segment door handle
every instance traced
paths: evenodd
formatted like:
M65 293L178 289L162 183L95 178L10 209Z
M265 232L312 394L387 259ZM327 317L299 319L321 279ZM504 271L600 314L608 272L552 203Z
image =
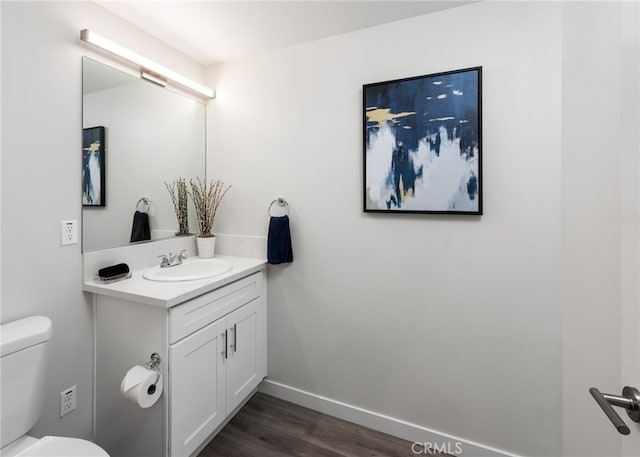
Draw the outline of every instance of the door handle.
M630 435L630 428L625 424L621 417L616 413L612 406L616 406L624 408L632 421L636 422L640 422L640 391L633 387L625 386L622 392L622 396L601 393L597 388L593 387L588 390L595 400L612 423L618 432L624 435Z

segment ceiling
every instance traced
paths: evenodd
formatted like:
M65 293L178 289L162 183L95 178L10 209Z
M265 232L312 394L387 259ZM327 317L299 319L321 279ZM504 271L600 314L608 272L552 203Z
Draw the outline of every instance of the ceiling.
M441 0L415 1L342 1L338 0L328 1L300 0L296 1L95 1L103 7L144 31L175 48L201 64L206 65L239 59L273 49L291 46L302 43L398 20L452 8L477 1Z

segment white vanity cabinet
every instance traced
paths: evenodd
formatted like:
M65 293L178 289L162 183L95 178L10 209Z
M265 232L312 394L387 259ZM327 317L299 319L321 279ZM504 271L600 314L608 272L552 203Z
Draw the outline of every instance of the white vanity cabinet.
M120 457L187 457L196 455L202 447L239 408L267 374L266 295L265 273L262 269L172 307L162 307L99 294L95 295L96 311L96 441L111 454ZM164 394L152 408L143 409L120 395L120 381L131 366L144 364L154 351L161 355L160 369L164 377Z
M256 277L250 277L170 310L169 322L170 345L169 356L171 394L169 402L169 439L171 456L189 456L206 440L258 385L266 375L266 326L264 308L264 297L256 287L258 282ZM213 311L220 308L235 309L228 314L212 322L183 338L178 339L194 327L205 322ZM207 391L211 395L201 395Z
M224 346L225 319L221 319L187 337L169 348L171 365L170 374L171 393L169 403L169 434L170 456L188 456L224 421L226 414L225 398L226 394L225 377L225 369L220 353L225 351ZM206 391L210 395L202 395Z

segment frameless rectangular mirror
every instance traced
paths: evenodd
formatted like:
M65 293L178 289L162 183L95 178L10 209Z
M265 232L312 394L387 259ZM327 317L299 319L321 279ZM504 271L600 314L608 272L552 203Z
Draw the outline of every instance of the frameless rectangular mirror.
M179 178L205 177L206 106L201 103L83 56L83 132L101 132L93 127L104 127L104 137L101 149L103 160L89 151L97 146L83 145L83 176L82 247L85 252L131 245L132 226L136 209L148 213L151 241L176 235L178 224L170 194L165 186L165 182L170 185ZM189 206L189 226L191 233L197 230L193 208ZM91 201L87 205L87 195L92 192ZM96 200L105 205L95 204ZM146 198L149 204L142 202Z

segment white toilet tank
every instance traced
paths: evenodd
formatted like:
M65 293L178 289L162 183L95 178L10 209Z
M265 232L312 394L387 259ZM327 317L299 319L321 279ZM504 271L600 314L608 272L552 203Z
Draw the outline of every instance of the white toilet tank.
M27 433L38 422L44 402L44 395L47 342L52 334L52 323L49 318L42 316L33 316L0 325L0 449Z

